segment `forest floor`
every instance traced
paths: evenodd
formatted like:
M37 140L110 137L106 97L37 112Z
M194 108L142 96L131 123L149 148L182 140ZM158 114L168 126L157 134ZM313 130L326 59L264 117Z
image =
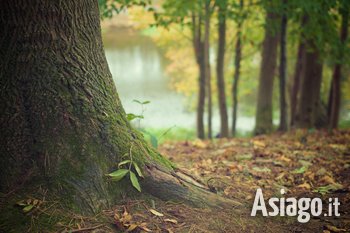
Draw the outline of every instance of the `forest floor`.
M191 208L183 204L164 202L156 199L152 201L125 200L125 203L104 212L110 224L94 223L93 219L85 219L80 216L65 232L105 232L118 230L122 232L257 232L350 232L350 130L330 133L319 131L296 131L286 134L277 134L240 139L216 139L212 141L200 141L168 142L161 144L159 151L184 170L206 183L212 191L222 196L239 201L242 205L233 209L218 209L212 210ZM304 197L318 197L322 199L323 205L323 213L317 217L312 217L308 223L298 223L295 217L262 217L260 210L255 218L250 215L257 188L262 188L265 200L271 197L294 197L298 199ZM340 217L323 215L328 212L328 199L337 197L341 203L339 209ZM283 195L279 192L282 188L287 192Z

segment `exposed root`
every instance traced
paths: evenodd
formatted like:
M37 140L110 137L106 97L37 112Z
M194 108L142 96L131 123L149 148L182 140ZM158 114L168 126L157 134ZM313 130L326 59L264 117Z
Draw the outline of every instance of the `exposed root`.
M233 200L224 198L210 191L209 187L204 184L200 181L191 176L186 174L179 169L177 169L174 171L169 171L155 165L149 165L144 168L148 174L147 178L143 181L143 186L146 191L152 195L157 197L163 200L169 200L183 202L192 206L197 207L224 208L234 208L243 204Z

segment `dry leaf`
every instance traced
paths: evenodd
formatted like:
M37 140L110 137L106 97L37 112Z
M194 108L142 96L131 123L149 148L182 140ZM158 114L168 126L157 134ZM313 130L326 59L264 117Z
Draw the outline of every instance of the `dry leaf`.
M127 230L127 232L131 232L132 231L138 227L138 225L134 224L130 224L130 225Z
M346 232L346 229L341 229L334 226L328 225L326 225L326 228L331 231L334 232Z
M175 219L169 219L167 218L163 220L166 222L170 222L176 224L179 222Z
M335 184L336 183L333 178L327 175L325 176L319 181L327 183L328 184Z
M149 209L149 210L152 214L160 217L164 216L165 215L153 209Z
M255 147L262 147L262 148L266 147L266 144L260 141L253 141L254 148Z
M311 188L310 184L309 184L306 182L302 184L297 186L297 187L302 188L304 188L310 190Z

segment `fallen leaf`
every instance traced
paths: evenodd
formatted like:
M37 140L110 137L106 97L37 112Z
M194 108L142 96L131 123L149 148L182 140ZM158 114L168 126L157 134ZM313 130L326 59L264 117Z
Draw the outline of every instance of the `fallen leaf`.
M138 225L134 224L130 224L130 225L127 230L127 232L131 232L132 231L138 227Z
M306 181L305 183L299 185L296 187L302 188L306 188L304 189L310 190L311 188L310 183L309 185Z
M179 222L175 219L169 219L167 218L163 220L166 222L168 222L176 224Z
M328 225L326 225L326 228L331 231L334 232L346 232L346 229L341 229L334 226Z
M262 148L266 147L266 144L260 141L258 141L254 140L253 143L254 147L262 147Z
M153 215L161 217L165 215L153 209L149 209L149 210Z
M327 183L328 184L335 184L336 183L333 178L327 175L325 176L319 181Z

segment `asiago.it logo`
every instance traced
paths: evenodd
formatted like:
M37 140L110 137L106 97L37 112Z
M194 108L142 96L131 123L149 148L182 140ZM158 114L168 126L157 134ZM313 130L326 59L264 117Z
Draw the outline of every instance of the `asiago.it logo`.
M251 213L251 216L256 216L259 211L261 211L262 216L298 216L297 219L300 223L307 223L310 219L311 216L320 216L322 213L322 206L323 204L321 198L303 198L297 199L294 197L289 197L287 198L283 197L279 198L275 197L270 198L267 202L272 211L268 211L265 202L263 195L262 189L257 189ZM324 213L323 216L340 216L339 211L340 202L339 202L338 198L329 198L328 207L328 212ZM281 189L280 193L283 195L285 194L285 190Z

